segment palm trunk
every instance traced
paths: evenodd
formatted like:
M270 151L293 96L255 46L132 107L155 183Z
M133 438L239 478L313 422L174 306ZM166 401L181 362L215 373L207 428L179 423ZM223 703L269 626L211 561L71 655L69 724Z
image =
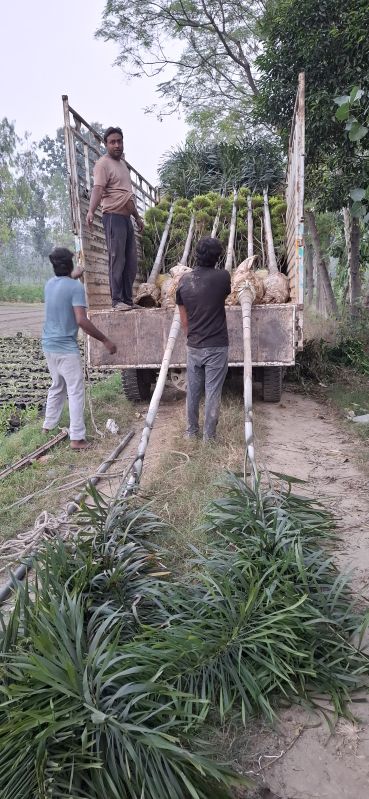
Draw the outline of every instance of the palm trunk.
M211 236L211 238L215 238L218 230L220 220L221 210L221 206L219 206L217 212L216 216L214 220Z
M187 265L188 258L191 250L192 241L195 225L195 216L194 213L191 217L190 224L187 236L183 253L180 263L184 265Z
M252 202L252 198L249 194L247 198L248 210L247 218L248 236L248 243L247 256L251 258L254 254L253 230L253 221Z
M268 198L268 192L265 188L263 192L264 204L264 221L265 235L267 250L267 254L268 270L270 274L275 274L279 272L276 258L275 253L274 246L270 213Z
M225 269L230 272L232 271L232 266L234 245L236 232L237 208L237 198L238 194L236 189L234 189L234 195L230 228L226 259L225 265Z
M157 277L160 272L165 248L168 237L171 224L173 216L174 208L174 204L172 204L170 208L169 214L161 239L157 254L150 274L148 278L147 282L151 284L154 283Z
M331 282L326 263L321 250L318 231L314 212L311 210L305 210L305 216L310 231L314 252L316 257L317 269L325 295L327 311L330 314L337 316L338 312L337 303L333 291Z

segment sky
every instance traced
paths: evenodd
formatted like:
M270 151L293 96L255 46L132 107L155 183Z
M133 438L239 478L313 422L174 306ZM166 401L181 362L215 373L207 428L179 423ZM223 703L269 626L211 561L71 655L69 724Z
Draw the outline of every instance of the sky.
M0 100L0 118L6 117L16 123L16 132L21 135L28 130L36 142L46 134L52 136L63 123L61 95L67 93L71 106L88 121L99 121L104 125L120 125L124 131L126 159L149 181L157 183L157 166L163 154L175 145L184 141L186 133L185 123L175 115L166 118L161 122L153 115L145 114L143 108L160 100L155 92L155 81L148 78L127 80L119 67L112 65L118 53L117 45L94 39L94 32L99 26L105 2L101 0L18 0L14 6L9 2L2 5L1 24L0 72L1 77Z

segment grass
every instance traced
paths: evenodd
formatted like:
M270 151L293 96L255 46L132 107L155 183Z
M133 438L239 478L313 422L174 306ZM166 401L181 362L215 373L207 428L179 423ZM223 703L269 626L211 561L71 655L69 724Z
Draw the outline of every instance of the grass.
M44 289L43 285L13 284L8 284L0 281L0 302L13 302L38 303L44 301Z
M95 432L92 424L89 409L86 405L87 436L93 440L93 449L85 452L75 453L70 450L69 444L65 441L49 451L45 457L25 469L13 474L0 482L0 537L7 538L13 537L19 532L30 528L41 511L55 512L68 499L80 490L81 486L73 487L64 492L63 487L81 478L88 478L108 453L113 449L117 439L110 436L100 439ZM104 431L106 422L109 417L115 418L122 433L130 425L133 414L132 407L123 396L120 377L117 372L111 377L94 385L91 390L93 413L97 427ZM42 431L42 418L25 426L18 432L0 439L0 468L12 463L31 452L45 442L45 437ZM9 506L37 492L43 492L47 488L47 493L37 495L5 511ZM65 409L59 426L67 425L68 421L67 409Z
M225 391L217 433L216 443L203 444L202 441L184 439L182 432L185 428L185 410L184 405L178 412L177 427L181 432L174 441L172 451L163 455L159 462L154 475L148 482L144 481L143 495L150 500L154 511L161 514L169 523L169 527L173 532L168 541L168 547L172 564L181 563L181 568L189 556L188 543L201 546L201 533L199 526L202 522L206 505L218 492L217 482L225 470L235 471L243 469L244 447L244 422L242 397L229 394ZM256 435L261 436L260 421L256 419Z

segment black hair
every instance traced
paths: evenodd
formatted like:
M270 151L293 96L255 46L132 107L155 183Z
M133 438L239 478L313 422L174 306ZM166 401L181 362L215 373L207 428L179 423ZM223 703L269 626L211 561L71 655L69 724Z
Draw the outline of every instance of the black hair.
M205 267L214 268L221 255L223 252L223 245L219 239L210 237L204 237L198 241L196 248L196 262L198 267Z
M103 138L104 138L104 143L107 144L107 140L110 135L114 133L116 133L122 136L123 139L123 133L120 127L112 127L110 126L105 130Z
M55 247L49 255L49 259L54 269L55 276L69 276L73 270L74 266L73 261L74 253L65 247Z

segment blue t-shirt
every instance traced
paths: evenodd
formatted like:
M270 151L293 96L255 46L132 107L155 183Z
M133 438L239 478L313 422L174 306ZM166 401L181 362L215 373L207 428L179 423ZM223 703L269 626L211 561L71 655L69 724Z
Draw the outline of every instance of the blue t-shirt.
M44 352L66 354L79 352L77 339L78 331L78 325L75 318L74 307L79 306L87 307L84 287L80 282L69 277L55 277L48 281L45 287L45 319L42 338L42 345Z

